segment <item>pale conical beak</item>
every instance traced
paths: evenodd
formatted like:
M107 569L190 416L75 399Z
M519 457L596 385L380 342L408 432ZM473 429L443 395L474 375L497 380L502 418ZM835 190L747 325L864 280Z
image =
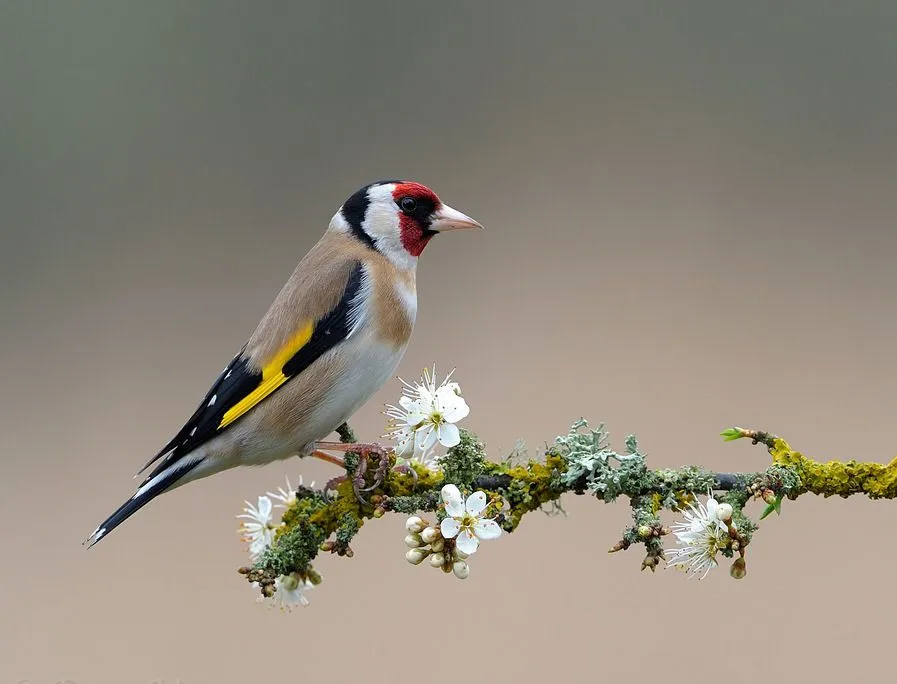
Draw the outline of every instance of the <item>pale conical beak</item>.
M479 222L447 205L443 204L433 215L429 227L431 231L441 232L457 230L474 229L483 229L483 227Z

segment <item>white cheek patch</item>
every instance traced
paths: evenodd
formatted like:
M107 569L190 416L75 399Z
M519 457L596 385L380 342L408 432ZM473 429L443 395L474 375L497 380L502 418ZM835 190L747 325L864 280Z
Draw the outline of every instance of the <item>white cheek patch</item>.
M374 239L377 249L401 270L412 268L417 264L417 258L408 252L401 240L400 212L393 199L394 183L371 187L368 191L369 202L362 225L364 231Z

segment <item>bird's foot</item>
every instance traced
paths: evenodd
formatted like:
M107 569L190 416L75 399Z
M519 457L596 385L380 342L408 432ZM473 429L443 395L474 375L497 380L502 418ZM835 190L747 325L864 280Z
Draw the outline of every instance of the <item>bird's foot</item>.
M390 460L388 452L381 445L374 443L317 442L318 450L313 451L311 455L317 458L340 465L347 469L347 474L333 479L327 483L326 488L333 489L339 484L351 479L355 496L363 504L368 504L365 493L373 491L382 484L388 472ZM358 460L353 473L349 473L345 458L330 455L320 450L329 450L357 454ZM369 458L372 454L379 460L372 484L366 487L366 477L368 470Z

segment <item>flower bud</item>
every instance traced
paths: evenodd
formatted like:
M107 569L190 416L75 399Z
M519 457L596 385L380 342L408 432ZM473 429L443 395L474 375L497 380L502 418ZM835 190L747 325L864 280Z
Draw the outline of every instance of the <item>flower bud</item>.
M455 576L459 579L466 579L469 575L469 567L465 560L459 560L454 562L452 566L452 570Z
M445 556L441 553L434 553L430 558L429 562L432 567L442 567L445 563Z
M737 558L733 563L730 569L730 575L735 579L741 579L745 577L746 573L746 564L744 558Z
M431 550L434 552L443 552L445 545L444 539L439 538L430 545Z
M421 536L417 534L410 534L405 537L405 543L407 547L414 548L421 547L423 544Z
M720 503L717 509L716 515L718 519L723 522L728 522L732 519L733 513L733 509L731 505L727 503Z
M455 560L466 560L470 555L462 551L455 546L454 551L453 549L452 555Z
M658 557L650 554L645 556L642 562L641 569L643 572L646 568L654 572L656 568L659 563Z
M777 494L773 490L769 489L764 489L762 493L762 497L765 503L770 504L774 504L777 499Z
M441 533L437 528L430 526L422 530L420 537L425 543L433 543L436 539L441 538Z
M429 554L429 550L418 548L412 548L405 555L407 561L414 565L419 565Z
M420 533L426 527L426 523L418 516L412 516L407 519L405 524L406 530L411 533Z
M640 525L637 530L638 536L644 539L652 536L653 530L650 526L646 525Z
M293 591L298 588L300 583L300 579L297 573L291 573L288 575L283 575L278 578L281 582L281 586L288 591Z

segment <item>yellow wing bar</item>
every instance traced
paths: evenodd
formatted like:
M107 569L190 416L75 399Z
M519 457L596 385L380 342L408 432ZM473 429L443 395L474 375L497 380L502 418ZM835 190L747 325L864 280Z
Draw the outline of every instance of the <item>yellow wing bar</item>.
M315 324L309 322L293 336L289 342L281 348L267 364L262 368L262 381L254 390L228 410L223 416L217 430L222 429L243 415L286 382L288 378L283 372L284 365L311 339Z

